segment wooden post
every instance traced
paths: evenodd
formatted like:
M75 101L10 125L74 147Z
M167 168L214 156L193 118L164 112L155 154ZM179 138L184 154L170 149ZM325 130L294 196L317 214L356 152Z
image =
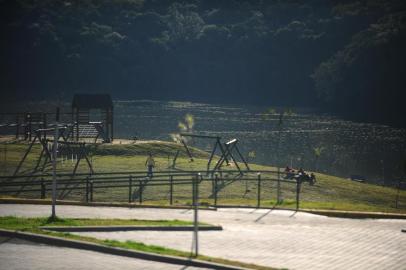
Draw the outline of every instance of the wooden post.
M257 175L257 208L259 208L261 203L261 175L259 172Z
M174 204L173 203L173 177L171 174L170 179L170 205Z
M132 177L130 174L129 179L129 189L128 202L131 203L132 201Z

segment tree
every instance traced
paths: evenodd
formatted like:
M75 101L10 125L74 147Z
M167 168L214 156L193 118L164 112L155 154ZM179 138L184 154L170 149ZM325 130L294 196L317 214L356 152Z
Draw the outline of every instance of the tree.
M193 133L193 128L195 123L194 116L190 114L186 114L184 117L184 122L180 121L179 120L178 125L179 133L176 133L170 134L171 137L175 142L180 143L182 139L186 142L192 143L192 140L189 138L182 138L180 134L181 133Z
M315 158L315 162L314 171L318 171L318 163L320 156L321 156L324 149L324 147L320 146L316 147L313 148L313 153Z

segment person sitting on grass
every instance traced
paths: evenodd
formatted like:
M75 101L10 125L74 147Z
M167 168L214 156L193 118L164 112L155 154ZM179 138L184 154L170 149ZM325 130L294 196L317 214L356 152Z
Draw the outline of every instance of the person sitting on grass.
M155 166L155 162L153 156L152 158L152 153L149 153L149 155L146 161L145 166L149 167L148 168L148 171L147 176L151 178L153 177L153 169Z
M293 178L295 175L295 170L291 168L288 165L285 169L285 174L286 174L284 178L287 179L293 179Z
M297 181L304 182L309 182L310 185L314 185L314 184L316 181L316 177L313 172L310 174L306 172L301 168L300 168L298 172L294 177Z

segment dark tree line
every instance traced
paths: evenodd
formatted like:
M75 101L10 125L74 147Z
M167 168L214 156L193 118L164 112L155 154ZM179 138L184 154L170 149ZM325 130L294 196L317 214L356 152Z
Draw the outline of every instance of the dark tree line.
M73 92L111 92L115 98L152 99L179 99L208 102L298 106L313 106L354 119L379 122L406 127L405 115L405 37L406 11L404 1L367 0L363 1L336 1L313 0L309 1L221 0L172 1L166 0L0 0L1 40L1 77L2 101L20 98L54 98L62 93L69 97Z

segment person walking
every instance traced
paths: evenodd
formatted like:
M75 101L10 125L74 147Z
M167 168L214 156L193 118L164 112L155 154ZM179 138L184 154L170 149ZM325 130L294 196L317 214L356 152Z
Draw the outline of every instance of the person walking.
M152 158L152 153L149 153L149 155L146 161L145 166L149 167L148 168L148 172L147 176L152 178L153 176L153 169L155 166L155 162L153 156Z

